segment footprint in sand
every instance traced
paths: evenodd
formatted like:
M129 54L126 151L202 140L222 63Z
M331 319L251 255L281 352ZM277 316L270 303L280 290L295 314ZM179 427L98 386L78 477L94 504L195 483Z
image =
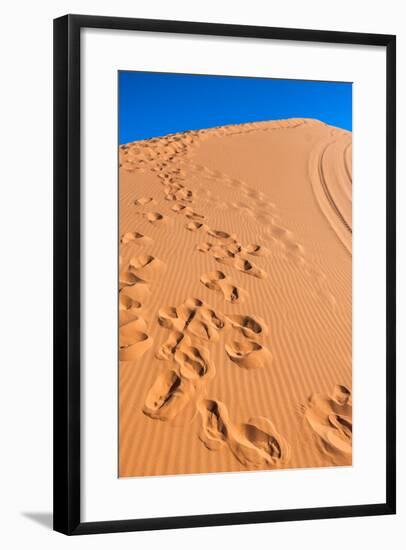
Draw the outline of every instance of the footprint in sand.
M162 326L176 332L186 333L205 341L217 341L219 337L218 332L225 327L225 320L212 309L199 299L189 298L184 303L177 307L169 307L161 308L158 313L158 323Z
M234 262L233 266L240 271L246 274L257 278L261 278L261 279L266 277L266 272L260 268L256 266L250 261L246 259L237 257Z
M196 247L197 250L204 253L210 252L212 250L213 244L209 242L205 242L207 243L199 243Z
M290 448L286 441L277 431L273 423L268 419L264 417L259 417L251 419L240 427L242 438L251 444L254 449L244 445L236 447L241 454L239 459L243 464L256 466L260 467L264 464L275 467L277 467L288 462L290 457Z
M144 206L150 203L151 203L155 202L153 198L151 197L142 197L135 200L134 201L134 205L139 206Z
M267 275L265 271L257 266L250 260L243 256L244 252L258 256L267 254L265 249L259 245L249 245L245 248L234 239L234 235L230 235L226 233L231 242L227 244L200 243L197 247L197 250L204 253L210 253L216 261L222 264L233 267L238 270L244 273L261 279L266 277Z
M119 280L120 290L126 287L148 282L153 281L165 266L164 263L150 255L144 255L131 258L126 268L121 270L119 276Z
M165 185L164 187L165 199L169 201L179 201L192 202L193 192L180 184L172 185Z
M186 212L185 210L185 215L188 219L195 220L201 220L205 219L205 216L194 211L190 209L189 208Z
M236 242L229 244L215 244L208 242L204 243L197 244L197 250L201 252L206 253L210 252L213 257L220 263L223 263L227 265L233 265L232 261L242 250L242 245Z
M233 328L237 330L241 334L245 337L251 339L256 339L267 333L267 327L263 320L253 316L238 314L234 315L228 315L227 318Z
M185 210L187 207L186 205L179 203L177 203L172 207L172 211L176 212L174 213L179 213Z
M212 246L211 251L210 249L211 254L215 260L219 263L233 267L234 267L235 260L239 252L234 252L235 246L234 244L230 246L222 245L216 245Z
M190 382L183 380L175 370L171 369L165 369L157 378L147 394L143 410L144 414L153 419L157 419L163 421L169 421L173 419L183 410L190 400L190 395L192 386Z
M236 240L236 236L235 234L231 234L225 231L220 230L216 230L208 228L207 229L207 234L217 239L220 239L224 241L231 241L235 242Z
M125 362L131 362L139 360L152 345L152 340L146 331L147 327L145 322L142 318L138 318L120 327L119 334L119 360Z
M257 342L246 339L243 341L234 341L229 345L225 344L225 349L228 356L237 366L248 370L266 367L272 365L272 356L269 350Z
M215 373L214 365L211 364L208 350L201 346L194 346L186 344L182 341L182 345L178 346L174 354L174 358L179 367L179 372L182 378L189 380L201 380L203 377L212 379Z
M227 254L233 257L239 254L244 251L243 247L240 243L236 242L232 242L231 244L221 245L223 249L227 251Z
M183 204L177 203L172 208L173 211L177 213L181 213L185 215L188 219L195 220L202 220L206 217L205 216L197 213L188 206L187 206Z
M274 215L267 212L263 212L259 211L261 212L254 212L253 215L255 220L259 223L263 225L270 226L274 223L275 220Z
M214 271L202 275L200 279L201 283L208 288L222 293L225 300L231 303L236 304L242 303L247 296L247 292L233 284L229 278L221 271Z
M229 437L229 429L231 425L227 409L223 403L212 400L203 400L197 403L197 407L200 414L202 426L199 438L209 450L216 451L223 447L227 446L227 442Z
M128 270L124 270L120 271L119 278L119 286L120 290L126 287L132 286L141 283L145 282L139 277L135 274L133 270L129 269Z
M126 287L120 291L119 296L119 304L120 310L128 311L132 309L138 309L142 307L142 306L141 302L129 295L129 292L125 293L123 292L129 288L135 288L136 285L132 286Z
M190 231L194 232L201 229L205 227L203 223L192 221L194 222L189 222L189 223L185 225L185 228Z
M157 212L147 212L149 213L144 213L143 215L147 220L149 223L153 224L164 220L165 218L161 213Z
M304 263L305 261L304 257L305 253L304 247L294 239L292 232L285 228L276 224L272 224L270 230L269 230L271 238L279 242L283 247L289 258L295 260L299 263Z
M158 313L158 321L161 326L170 330L169 337L154 354L159 360L171 361L176 367L178 376L183 380L192 383L192 388L188 387L188 393L197 394L206 383L214 377L215 373L214 365L210 362L209 353L204 342L217 341L219 337L217 332L225 327L225 322L209 307L198 299L190 298L178 307L171 306L160 309Z
M305 251L303 246L297 242L293 242L287 241L284 245L287 256L297 263L300 264L306 264L305 257Z
M279 243L282 247L288 260L300 266L301 270L311 281L317 295L319 295L325 302L329 303L330 307L335 310L337 306L337 302L335 297L331 292L327 283L327 277L320 268L314 266L306 257L306 252L305 247L296 241L292 232L281 226L272 224L269 234L270 239Z
M134 277L136 281L150 281L157 277L157 276L164 266L163 262L151 255L144 254L130 259L129 264L128 273Z
M149 287L145 284L138 282L132 285L126 286L119 291L119 310L120 324L124 324L138 317L140 311L150 294Z
M134 232L128 232L124 234L123 235L120 240L121 244L125 245L129 243L133 243L138 244L144 246L152 244L153 240L149 237L146 236L136 231Z
M172 306L167 306L169 307L164 307L159 310L158 314L158 318L159 324L163 327L171 330L180 331L184 328L185 324L185 319L179 316L178 313L177 308Z
M156 176L161 180L161 184L164 186L164 190L165 194L167 192L167 188L168 186L173 184L173 181L174 177L172 171L171 171L167 169L167 165L166 163L162 163L162 171ZM179 189L178 185L175 190Z
M273 224L269 231L272 236L283 241L291 240L292 238L292 233L287 229L276 224Z
M179 346L183 343L189 346L190 342L189 337L182 332L173 329L166 341L155 353L156 358L160 360L168 360L173 358L175 353Z
M314 394L309 398L307 403L303 408L305 421L312 430L316 437L322 452L332 458L334 462L341 463L345 460L350 464L352 456L352 399L350 389L343 385L336 385L330 395Z
M232 330L233 339L225 344L225 350L230 360L241 368L249 370L271 366L273 360L271 352L258 341L263 335L267 333L267 327L263 320L249 315L239 314L227 316L227 321Z
M262 246L258 244L250 244L245 247L244 246L244 251L249 254L255 256L265 256L269 254L269 250L263 246Z
M176 193L185 187L182 184L174 183L169 179L165 179L162 184L163 186L164 193L166 197L171 196L171 197L175 195ZM177 200L174 198L170 199L173 200Z
M176 343L173 353L173 361L167 361L165 369L156 379L148 393L143 411L152 418L163 420L173 420L185 407L189 402L193 403L209 380L215 376L215 367L211 362L208 350L199 345L190 345L187 338Z
M276 468L287 462L290 454L288 445L284 438L280 435L271 421L263 417L252 418L247 423L236 424L231 421L226 407L223 402L207 399L199 401L197 405L201 420L201 426L200 439L209 450L216 451L227 447L239 462L245 466L253 468L261 468L265 466Z
M247 197L260 201L264 201L266 198L266 196L263 192L255 190L256 189L248 189L247 187L246 195Z

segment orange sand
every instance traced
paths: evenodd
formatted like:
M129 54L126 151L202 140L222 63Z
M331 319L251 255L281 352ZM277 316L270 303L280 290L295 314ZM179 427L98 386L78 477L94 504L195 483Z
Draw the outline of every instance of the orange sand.
M351 241L352 211L351 133L310 119L285 120L220 127L131 143L120 147L120 269L119 476L138 476L350 465L352 458L352 421L351 376L352 372Z

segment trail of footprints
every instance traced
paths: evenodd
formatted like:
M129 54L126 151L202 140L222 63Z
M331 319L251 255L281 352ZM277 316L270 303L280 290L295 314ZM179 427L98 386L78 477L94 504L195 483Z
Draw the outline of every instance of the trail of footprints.
M289 259L295 261L300 264L306 264L305 253L304 247L298 242L290 231L277 223L277 215L275 211L275 204L271 202L264 193L248 186L244 181L236 179L224 173L193 163L188 164L198 173L202 173L205 177L218 183L219 182L231 188L240 190L244 198L244 201L231 202L228 206L251 216L258 222L268 227L266 235L271 242L275 242L279 244L285 252ZM201 228L206 229L203 223L197 229ZM256 255L263 255L260 252Z
M236 210L252 217L261 224L269 225L273 223L276 215L275 210L275 205L269 201L264 193L249 186L243 181L235 178L217 170L212 170L204 166L188 161L188 170L198 178L210 181L228 188L234 195L237 190L241 194L242 200L233 199L225 203L219 202L217 198L212 196L212 191L202 184L198 185L198 189L199 193L207 203L209 203L215 208L220 206Z
M272 242L279 243L288 258L300 265L303 272L318 281L320 291L334 306L334 299L326 287L323 275L314 269L305 257L304 249L291 232L277 223L274 204L268 199L264 193L248 186L245 182L232 177L217 170L213 170L193 162L188 156L193 149L201 143L207 132L203 130L188 132L178 135L171 135L164 138L146 140L130 146L121 146L120 151L120 165L131 171L148 169L154 173L161 182L166 200L175 202L172 210L185 216L189 220L184 227L191 232L204 231L213 238L226 239L227 233L211 229L205 224L204 216L193 210L194 192L185 185L187 173L219 182L231 189L238 189L244 197L244 201L230 203L230 207L238 209L253 216L256 221L268 227L267 238ZM217 261L229 264L244 272L261 278L265 276L264 272L257 270L250 259L231 256L230 252L236 256L242 255L229 250L214 248L213 253ZM269 131L278 127L260 123L246 124L243 129L233 125L216 129L219 134L233 135L245 132L262 130ZM167 218L158 212L145 212L144 216L150 223L155 224L163 221ZM282 127L293 128L306 122L298 120L296 121L281 121ZM154 202L152 196L136 199L135 204L144 206ZM183 161L187 167L188 173L180 165Z
M208 450L216 451L227 448L240 463L247 467L279 467L289 462L290 450L289 445L270 420L263 417L257 417L240 424L233 422L224 403L206 397L209 382L215 377L216 370L210 356L210 346L219 341L220 331L227 334L224 351L232 364L247 370L269 367L272 363L272 353L261 342L268 329L262 320L249 315L222 315L198 298L188 298L183 304L161 308L158 313L158 324L169 331L168 340L154 353L157 359L163 361L165 365L146 395L143 412L152 419L171 422L190 404L199 413L201 427L199 437ZM200 253L208 254L222 266L231 268L258 279L264 279L268 274L252 260L268 255L270 251L264 246L257 244L242 245L234 234L208 227L204 216L193 209L194 192L185 186L186 172L179 165L191 147L204 138L204 132L190 132L179 136L148 140L133 147L121 146L120 166L130 171L148 169L155 172L162 185L165 200L174 202L171 211L186 218L185 230L204 234L215 240L196 244L196 248ZM145 253L131 258L127 266L120 271L120 361L137 362L152 345L147 322L140 313L150 294L150 288L166 266L158 259ZM304 410L304 417L319 438L324 451L328 452L333 448L344 454L352 451L349 439L351 415L348 409L348 389L339 385L333 400L313 396ZM304 250L289 231L275 223L274 206L264 195L242 182L188 161L187 169L211 178L218 179L231 188L239 188L247 201L231 203L229 207L243 209L261 223L269 225L268 237L282 246L288 256L301 264L306 264ZM248 299L248 292L237 286L221 268L201 275L200 282L207 288L222 295L224 300L232 304L242 303ZM134 244L147 247L153 240L137 231L122 235L121 245ZM159 212L151 211L141 213L150 224L158 224L167 218ZM134 201L134 205L144 207L157 203L152 197L140 197Z
M131 362L139 360L152 345L152 340L148 333L148 322L141 314L143 306L147 303L151 285L156 281L165 266L160 260L147 253L132 257L126 267L120 266L119 319L120 328L119 341L119 355L120 361ZM174 159L186 154L190 145L194 142L197 134L191 132L181 137L174 135L166 138L146 140L132 145L124 145L119 148L120 168L132 172L136 170L142 173L147 169L157 173L157 177L161 180L166 199L186 202L191 201L192 192L184 187L180 181L184 175L179 168L173 166ZM136 231L125 233L121 239L121 246L137 244L136 245L147 246L153 242L151 238ZM143 211L139 213L152 225L160 224L167 219L160 211ZM139 197L134 200L134 207L148 208L156 203L153 197Z
M189 298L182 305L163 308L158 312L158 319L161 326L169 330L169 337L156 353L158 359L166 361L167 366L157 378L147 395L143 411L147 416L164 421L172 420L191 403L198 411L201 421L201 429L199 437L209 450L219 450L227 447L240 463L248 467L276 467L285 463L289 455L289 446L270 421L262 417L254 418L243 424L233 423L229 417L226 404L206 398L207 386L216 374L215 366L211 360L209 346L217 342L221 331L228 331L231 343L225 346L225 350L231 360L241 368L252 369L269 366L273 360L270 351L261 344L260 340L267 330L263 321L246 315L234 315L226 316L218 313L198 298Z
M219 263L233 268L243 273L263 280L267 275L265 271L254 263L247 255L260 255L259 250L264 256L267 252L267 250L259 245L250 245L245 249L236 239L232 238L227 242L223 242L219 245L208 242L197 245L197 250L203 253L208 253Z
M134 362L139 360L152 345L152 339L149 335L148 322L143 316L142 311L148 300L151 293L151 287L158 278L165 267L164 263L148 253L141 253L131 257L124 267L120 260L119 285L119 359L123 362ZM124 233L121 238L120 243L122 247L135 245L142 248L147 247L153 243L153 239L137 231ZM136 203L143 206L149 203L153 199L139 198Z
M244 197L244 201L233 201L224 206L232 208L251 216L254 220L267 228L266 238L272 243L278 244L288 260L300 266L301 271L315 283L320 296L328 302L333 309L336 307L336 302L326 283L326 277L321 271L314 268L312 264L306 257L306 252L303 246L296 239L293 233L279 224L275 206L264 193L248 186L244 181L237 179L217 170L212 170L207 167L189 161L188 168L207 179L226 186L232 189L237 189ZM201 222L188 225L188 229L194 231L208 228ZM211 192L202 188L207 200L209 201ZM288 127L295 127L304 121L299 121ZM218 202L214 196L213 207ZM254 127L247 131L255 131ZM272 128L262 128L267 131Z

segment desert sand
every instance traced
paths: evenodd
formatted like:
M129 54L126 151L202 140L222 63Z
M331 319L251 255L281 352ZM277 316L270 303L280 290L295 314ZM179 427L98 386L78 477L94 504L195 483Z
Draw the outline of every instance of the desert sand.
M292 119L227 126L176 134L126 144L119 147L119 247L119 476L144 476L351 465L352 459L352 180L351 133L311 119Z

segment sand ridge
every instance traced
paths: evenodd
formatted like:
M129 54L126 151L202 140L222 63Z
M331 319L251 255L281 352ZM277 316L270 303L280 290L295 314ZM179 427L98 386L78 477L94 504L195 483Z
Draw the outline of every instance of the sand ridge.
M134 476L341 465L351 464L352 419L350 406L351 384L351 134L310 119L293 119L228 126L171 135L120 146L120 290L119 295L120 347L119 476Z

